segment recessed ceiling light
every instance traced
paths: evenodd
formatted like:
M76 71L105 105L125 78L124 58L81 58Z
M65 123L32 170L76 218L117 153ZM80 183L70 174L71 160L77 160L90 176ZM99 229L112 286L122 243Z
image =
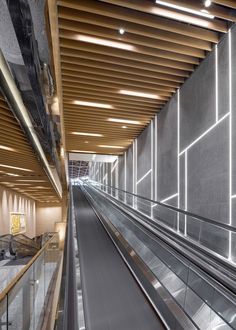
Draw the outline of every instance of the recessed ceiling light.
M0 149L8 151L12 151L14 152L17 151L13 148L2 145L0 145Z
M134 96L141 97L154 99L158 99L159 97L158 95L146 93L132 91L126 90L119 90L119 92L120 94Z
M122 28L121 29L120 27L119 32L122 36L125 32L126 31Z
M126 129L128 127L126 126L122 126L123 129Z
M214 16L209 14L209 13L202 12L197 10L195 10L185 7L174 4L165 1L157 0L156 1L156 3L161 5L166 6L170 8L175 9L186 12L192 14L204 17L211 19L215 18L214 17Z
M96 44L104 46L112 47L121 49L126 50L132 51L136 50L136 47L132 45L124 43L113 41L108 40L94 37L92 37L84 35L78 35L77 38L80 41Z
M107 148L122 149L126 147L119 146L105 145L99 145L97 146L103 148Z
M121 123L134 124L140 125L141 123L142 122L132 120L124 119L112 118L108 118L108 121L113 122Z
M1 164L0 163L0 167L9 168L17 170L20 170L29 172L33 172L33 171L29 169L23 168L12 166Z
M212 1L210 0L205 0L204 4L206 8L207 7L210 7L212 3Z
M73 132L70 134L85 136L100 137L104 136L102 134L92 133L78 132Z
M88 144L90 142L88 141L84 141L84 143Z
M47 182L44 180L31 180L25 179L27 180L19 179L16 181L21 182Z
M80 101L76 100L72 102L77 105L79 105L93 107L97 107L101 108L112 109L113 107L112 105L99 103L90 102L84 101Z

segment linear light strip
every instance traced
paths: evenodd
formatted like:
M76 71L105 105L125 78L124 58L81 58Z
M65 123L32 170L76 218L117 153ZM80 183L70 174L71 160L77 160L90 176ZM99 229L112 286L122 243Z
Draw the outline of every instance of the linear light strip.
M124 190L127 191L127 181L126 183L127 177L126 179L127 173L127 167L126 169L127 165L127 154L125 151L124 156ZM125 192L125 204L127 201L127 195Z
M136 181L135 190L135 194L137 194L137 148L138 150L137 141L137 137L135 140L135 183Z
M176 193L172 195L167 197L159 202L164 203L178 196L180 194Z
M182 6L176 5L165 1L157 0L156 1L156 3L161 5L166 6L170 8L186 12L192 14L200 16L211 19L214 19L214 15L212 15L208 13L196 10Z
M185 211L187 211L188 207L188 164L187 157L188 155L186 150L185 155ZM187 215L185 215L184 233L185 237L187 234Z
M155 200L157 200L157 169L158 171L157 166L157 141L158 143L157 138L157 114L155 117Z
M188 146L182 151L179 154L180 157L183 154L195 144L206 135L220 123L230 115L230 112L229 112L226 114L214 124L202 134L196 139Z
M218 45L216 45L215 48L215 86L216 92L215 96L216 116L216 123L218 120L218 115L219 117L218 110L218 100L219 102L218 97Z
M153 183L154 185L153 178L153 150L154 152L153 147L153 138L154 140L153 133L153 127L154 123L152 119L151 124L151 144L150 142L151 146L151 200L153 200ZM151 219L153 216L153 211L151 207Z
M147 177L152 171L152 169L151 169L142 176L144 177L142 177L137 181L136 185L137 185Z
M230 29L228 34L229 50L229 114L230 112L229 121L229 224L231 227L232 223L232 198L231 200L232 192L232 38L231 31ZM232 256L232 232L229 232L229 254L228 258L231 262Z
M116 188L120 189L119 188L119 156L117 159L116 175ZM116 196L118 199L118 190L116 190Z
M137 48L133 45L121 42L118 42L100 38L87 36L88 35L79 35L81 34L77 35L77 40L84 42L92 43L95 44L103 46L111 47L125 50L132 51L136 51Z
M177 203L179 209L180 206L180 154L179 156L180 148L180 91L178 88L177 95L177 184L178 198ZM179 232L179 212L177 215L177 232Z

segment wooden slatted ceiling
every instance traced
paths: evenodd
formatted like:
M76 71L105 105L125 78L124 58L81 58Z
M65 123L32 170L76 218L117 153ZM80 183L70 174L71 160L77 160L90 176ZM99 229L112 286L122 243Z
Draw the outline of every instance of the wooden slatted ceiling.
M58 6L60 49L64 115L66 138L66 146L68 151L75 150L89 152L120 154L128 147L155 115L163 107L184 81L195 69L206 55L219 40L222 33L226 33L230 25L236 21L235 1L223 0L213 1L211 6L207 9L209 14L214 15L215 19L208 19L156 4L154 0L58 0ZM78 40L80 35L125 44L133 47L131 51ZM172 4L183 6L198 11L204 8L203 1L189 0L165 0ZM154 99L120 94L118 90L126 90L157 95L159 99ZM99 103L112 105L113 109L107 109L74 104L76 100L87 102ZM179 21L178 14L191 19L197 19L207 25L207 28ZM139 121L138 125L109 122L107 118L115 118ZM104 136L98 137L75 135L71 132L96 133ZM98 145L119 146L124 149L103 148ZM122 36L118 31L121 27L126 31ZM173 19L165 18L167 14L172 15Z
M14 190L38 201L47 202L47 201L54 202L59 202L58 197L48 178L44 172L34 153L32 148L5 100L1 94L0 96L0 118L1 122L0 141L0 184Z

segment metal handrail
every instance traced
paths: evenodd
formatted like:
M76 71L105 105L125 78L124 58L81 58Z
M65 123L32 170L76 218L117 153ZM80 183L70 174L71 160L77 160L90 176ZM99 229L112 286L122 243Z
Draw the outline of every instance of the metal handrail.
M104 184L94 181L92 182L94 182L100 185L114 189L118 191L120 191L138 198L145 200L154 204L161 205L159 206L165 207L176 212L181 213L185 215L193 217L202 221L207 222L209 223L236 233L236 228L234 227L232 227L226 224L220 223L215 220L198 215L191 212L186 211L170 205L162 203L158 201L152 200L147 198L130 192L117 188L116 187ZM83 181L88 184L90 184L91 181Z
M46 242L46 243L35 255L23 268L14 278L8 285L0 294L0 304L4 299L15 286L24 275L27 271L37 259L41 256L44 251L50 244L55 238L57 234L54 234L49 241Z

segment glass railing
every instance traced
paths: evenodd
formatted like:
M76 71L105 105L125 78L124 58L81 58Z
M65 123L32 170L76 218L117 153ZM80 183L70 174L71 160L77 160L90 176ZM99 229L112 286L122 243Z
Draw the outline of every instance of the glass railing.
M236 229L226 223L217 222L217 221L205 218L177 208L170 205L158 202L109 186L93 181L89 181L87 183L96 188L101 190L121 202L133 208L133 209L149 218L153 222L161 225L174 232L181 237L203 248L217 257L223 258L225 261L235 266L236 262Z
M90 185L86 185L85 189L100 214L111 222L116 229L128 243L139 257L146 265L161 286L167 291L170 296L166 298L165 302L173 307L171 312L175 313L175 308L170 304L171 299L176 302L177 306L180 306L186 315L193 324L193 328L205 330L208 329L236 329L236 299L235 295L222 286L187 259L179 254L172 248L162 241L157 239L154 235L150 235L149 231L145 229L138 223L123 213L117 208L103 195L97 189L93 189ZM138 197L135 202L138 207ZM160 286L156 284L157 289ZM126 197L130 197L127 193ZM119 198L118 194L115 198Z
M15 277L8 276L7 273L12 274L17 267L21 263L21 259L12 260L5 264L0 270L0 276L1 276L4 281L4 276L1 275L5 274L5 281L0 287L0 330L11 329L23 330L34 329L42 329L45 320L45 316L48 315L48 306L50 299L50 295L52 294L61 259L61 253L59 249L59 241L58 234L54 234L52 238L33 256L27 264L22 267L15 273ZM10 282L7 280L11 278Z

